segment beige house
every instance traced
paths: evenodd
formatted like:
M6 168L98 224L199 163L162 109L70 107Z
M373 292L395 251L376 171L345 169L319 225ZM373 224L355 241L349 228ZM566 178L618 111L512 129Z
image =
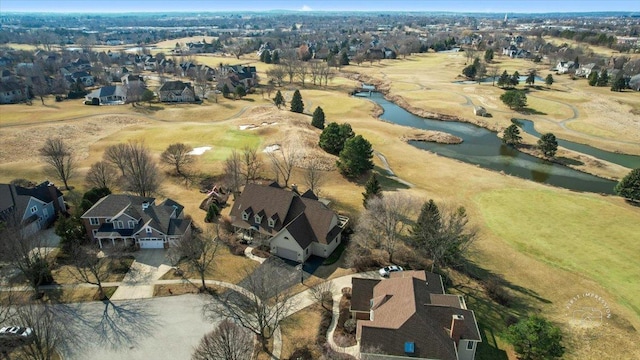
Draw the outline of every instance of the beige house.
M440 275L424 271L406 271L392 273L389 279L374 279L352 278L351 316L357 320L356 337L360 346L360 351L364 360L417 359L464 360L473 360L481 338L474 312L467 309L463 296L446 294Z
M167 81L159 88L158 92L158 96L161 102L192 102L196 101L195 93L191 83L185 83L181 81Z
M324 204L310 191L300 194L295 190L290 191L280 188L276 182L270 185L248 184L233 205L230 215L232 223L238 235L248 240L262 242L269 245L271 253L283 258L299 262L305 262L312 254L325 258L329 256L341 242L342 232L349 219L339 215L330 209Z

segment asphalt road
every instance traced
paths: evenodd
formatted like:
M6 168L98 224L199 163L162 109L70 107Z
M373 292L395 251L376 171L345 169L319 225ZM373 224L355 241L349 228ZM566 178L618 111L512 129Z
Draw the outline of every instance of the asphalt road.
M202 307L206 299L197 295L178 296L115 302L115 307L109 306L105 312L105 303L96 302L72 305L63 310L69 313L68 329L70 334L77 334L78 343L63 351L64 359L69 360L108 360L166 359L189 360L193 350L204 334L213 329L213 324L202 316Z

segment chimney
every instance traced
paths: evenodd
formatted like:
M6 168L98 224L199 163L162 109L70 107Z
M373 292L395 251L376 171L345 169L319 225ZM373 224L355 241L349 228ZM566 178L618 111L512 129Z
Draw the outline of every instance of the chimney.
M292 191L293 191L298 194L299 194L297 184L291 184L291 187Z
M455 314L453 315L452 316L452 321L451 325L450 336L457 346L461 337L463 331L464 323L464 316Z
M143 202L142 203L142 209L143 211L147 209L149 206L149 202L145 201Z

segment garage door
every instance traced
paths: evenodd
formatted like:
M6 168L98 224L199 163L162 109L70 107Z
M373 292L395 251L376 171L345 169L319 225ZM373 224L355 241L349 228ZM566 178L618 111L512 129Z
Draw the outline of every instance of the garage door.
M152 238L142 238L140 239L139 240L140 248L143 249L153 249L164 248L163 240L162 239Z
M292 250L281 247L277 247L277 255L283 258L291 260L296 261L298 260L298 256L297 252Z

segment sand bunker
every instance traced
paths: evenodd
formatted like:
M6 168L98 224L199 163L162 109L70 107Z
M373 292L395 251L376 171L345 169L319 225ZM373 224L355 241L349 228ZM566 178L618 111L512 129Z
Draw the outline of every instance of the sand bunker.
M198 156L204 154L204 152L205 152L212 149L212 147L210 146L206 146L202 147L199 147L195 148L187 154L191 155L195 155Z

